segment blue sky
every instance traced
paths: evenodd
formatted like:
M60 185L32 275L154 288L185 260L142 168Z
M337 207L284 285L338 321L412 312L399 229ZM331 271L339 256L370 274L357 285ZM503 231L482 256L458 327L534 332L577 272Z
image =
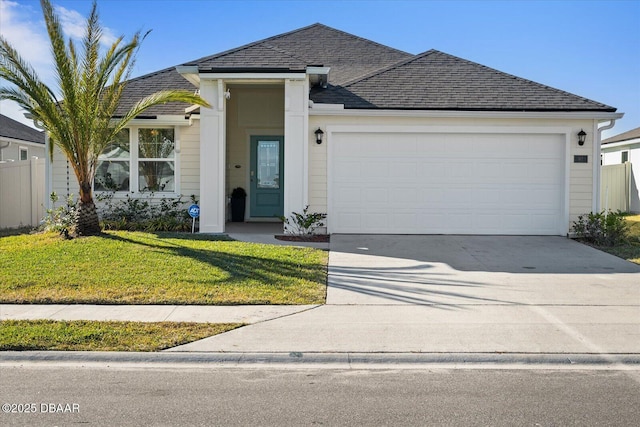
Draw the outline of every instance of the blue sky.
M315 1L113 0L98 0L98 6L107 41L114 35L130 36L137 31L152 30L141 49L134 74L141 75L318 22L414 54L435 49L616 107L626 114L605 137L640 126L640 0L574 1L545 0L523 1L483 1L479 0L451 1L414 0L410 1ZM38 0L0 0L0 30L49 80L47 63L48 51L43 45L46 39ZM88 0L54 0L69 36L76 36L92 3ZM19 120L21 113L14 106L2 102L0 112Z

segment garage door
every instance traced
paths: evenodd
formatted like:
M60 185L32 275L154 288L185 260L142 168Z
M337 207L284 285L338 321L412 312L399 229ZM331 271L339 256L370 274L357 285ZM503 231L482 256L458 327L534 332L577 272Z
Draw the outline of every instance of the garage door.
M330 142L328 228L330 233L443 234L513 234L558 235L566 232L564 209L565 155L564 135L527 134L345 133L332 133Z

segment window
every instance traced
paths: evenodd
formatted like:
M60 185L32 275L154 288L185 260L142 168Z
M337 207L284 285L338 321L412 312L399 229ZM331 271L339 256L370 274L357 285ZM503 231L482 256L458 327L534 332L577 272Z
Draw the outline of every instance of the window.
M621 163L629 162L628 161L628 156L629 152L627 151L622 151L621 154Z
M174 178L175 172L175 154L174 129L138 129L138 152L139 164L138 162L139 174L138 187L139 191L167 192L171 192L175 191L175 182Z
M116 139L107 146L99 157L94 184L95 191L129 191L130 187L130 144L129 129L124 129L117 134Z
M118 134L116 140L109 144L99 157L94 187L95 191L138 192L176 192L176 179L175 130L171 128L141 128L133 127L129 129L125 129Z
M28 148L24 147L20 147L19 150L19 158L21 161L28 160Z

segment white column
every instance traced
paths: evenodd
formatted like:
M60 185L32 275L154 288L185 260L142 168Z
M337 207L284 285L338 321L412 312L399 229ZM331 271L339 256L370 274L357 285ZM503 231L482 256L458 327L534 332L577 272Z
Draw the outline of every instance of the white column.
M301 212L308 201L308 171L307 167L308 161L308 84L306 80L293 80L287 79L285 83L285 118L284 153L284 173L285 177L284 194L284 215L288 217L293 212Z
M225 140L225 119L223 87L224 83L220 80L201 80L200 95L211 104L212 108L201 107L200 116L200 232L209 233L219 233L224 232L225 224L225 151L226 147Z

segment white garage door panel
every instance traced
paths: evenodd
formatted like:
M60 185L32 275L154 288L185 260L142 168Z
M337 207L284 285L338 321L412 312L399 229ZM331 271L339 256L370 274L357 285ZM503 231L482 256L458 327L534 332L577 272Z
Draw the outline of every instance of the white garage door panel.
M328 226L331 233L516 234L562 234L564 227L564 204L565 144L563 135L465 134L375 134L333 133L331 141L332 146L329 175L330 185Z

